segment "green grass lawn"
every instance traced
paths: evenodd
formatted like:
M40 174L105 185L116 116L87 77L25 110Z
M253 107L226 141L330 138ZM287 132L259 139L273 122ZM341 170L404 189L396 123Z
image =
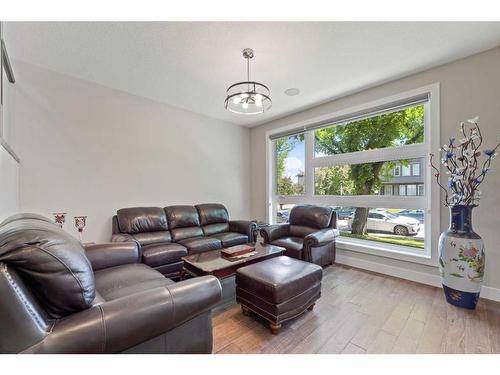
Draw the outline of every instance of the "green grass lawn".
M378 236L375 234L363 235L355 234L345 231L340 231L341 236L359 239L365 240L369 240L387 243L404 246L408 246L417 248L424 249L424 241L421 239L416 239L412 237L392 236Z

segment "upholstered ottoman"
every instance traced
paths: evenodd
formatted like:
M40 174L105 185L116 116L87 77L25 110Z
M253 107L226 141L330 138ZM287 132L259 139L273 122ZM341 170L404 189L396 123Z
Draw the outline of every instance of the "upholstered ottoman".
M238 269L236 273L236 299L241 305L243 313L248 315L251 311L269 321L271 332L277 335L283 322L299 315L308 309L312 310L315 303L319 298L321 293L322 270L320 266L285 256L281 256L257 263Z

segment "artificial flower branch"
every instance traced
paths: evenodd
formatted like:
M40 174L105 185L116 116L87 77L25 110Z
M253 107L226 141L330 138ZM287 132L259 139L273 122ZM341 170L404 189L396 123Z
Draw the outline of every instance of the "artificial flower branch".
M463 136L456 145L455 138L450 138L448 144L444 144L440 149L442 154L441 159L441 164L446 167L449 176L445 187L442 182L440 170L434 163L434 154L430 153L430 165L435 172L434 176L438 185L445 194L444 204L447 206L466 205L478 205L481 193L478 189L479 185L483 182L490 168L492 159L497 155L496 151L500 146L500 142L492 149L486 149L481 152L480 147L483 142L483 137L478 124L478 119L477 117L466 122L471 125L470 129L466 129L466 123L462 122L460 125L460 132ZM479 169L481 155L486 157L481 168Z

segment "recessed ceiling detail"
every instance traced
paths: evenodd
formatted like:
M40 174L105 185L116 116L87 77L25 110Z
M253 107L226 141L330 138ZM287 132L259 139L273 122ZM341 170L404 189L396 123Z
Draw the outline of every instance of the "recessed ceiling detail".
M290 88L286 90L285 91L284 93L288 96L295 96L299 94L300 92L301 91L297 88Z
M38 22L16 23L7 22L3 26L13 68L16 74L16 60L20 60L67 75L178 107L230 123L247 126L254 126L313 106L338 97L453 61L500 45L500 22L150 22ZM272 110L255 116L237 116L226 110L222 104L229 83L242 81L243 76L241 50L250 45L257 53L251 64L251 75L270 88L272 93ZM285 93L291 84L301 90L300 96L288 97ZM21 81L22 75L15 75Z

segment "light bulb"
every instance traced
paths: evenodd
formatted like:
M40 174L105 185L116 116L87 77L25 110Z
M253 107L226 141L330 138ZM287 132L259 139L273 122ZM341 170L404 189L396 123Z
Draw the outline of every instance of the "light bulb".
M248 103L245 101L242 105L243 108L246 109L248 108Z
M235 97L234 97L232 101L233 101L234 104L239 104L241 100L242 99L238 96L237 96Z
M262 101L258 99L255 100L255 105L258 107L262 107Z

